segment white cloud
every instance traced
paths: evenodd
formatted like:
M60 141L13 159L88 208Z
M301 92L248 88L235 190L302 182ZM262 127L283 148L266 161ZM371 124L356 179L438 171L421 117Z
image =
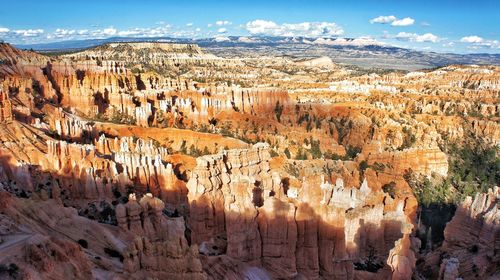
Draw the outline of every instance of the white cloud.
M113 36L130 37L160 37L172 34L170 25L162 25L164 26L159 26L152 28L134 28L123 30L118 30L112 27L106 28L102 30L101 29L93 30L79 30L77 33L83 38L104 38Z
M393 22L398 19L395 16L391 15L389 16L379 16L370 20L370 23L378 23L385 24Z
M144 30L138 29L129 29L131 30L126 30L117 32L118 36L129 37L129 36L133 36L144 35ZM106 35L110 35L105 32L103 32L105 36ZM110 34L112 35L116 34L116 31L114 34Z
M118 31L114 28L112 27L108 27L110 28L107 28L103 30L103 34L106 35L111 36L116 34L117 32Z
M219 20L214 23L219 26L230 25L232 24L232 22L225 20Z
M71 29L57 28L52 34L48 34L47 37L49 39L57 38L58 39L73 39L79 37L84 37L89 34L89 30L85 29L79 30Z
M406 26L413 25L415 21L414 19L410 17L406 17L402 19L397 19L394 15L391 15L387 16L379 16L370 20L370 23L389 24L389 23L393 26Z
M404 41L421 42L430 42L435 43L441 40L439 37L431 33L427 33L420 35L415 33L399 32L395 37L396 39Z
M70 36L76 34L77 31L75 30L62 29L58 28L53 34L54 36L59 38L62 37Z
M500 49L500 42L497 40L488 40L481 37L474 35L470 35L472 36L467 36L460 39L460 42L470 44L467 48L472 49L488 48L491 49Z
M318 37L326 37L342 35L344 31L343 29L333 22L305 22L292 24L288 23L278 24L272 21L258 19L250 22L246 23L245 27L248 32L255 35L287 36L295 36Z
M484 47L492 49L500 49L500 42L497 40L487 40L479 44L483 47Z
M227 29L225 28L220 28L216 31L219 33L226 33L227 31Z
M207 23L207 27L210 27L208 28L212 27L213 24L209 23L208 25Z
M415 39L416 42L430 42L435 43L439 41L440 39L439 37L431 33L426 33L422 35L418 35Z
M163 25L144 28L132 28L123 30L119 30L113 27L109 27L101 29L74 29L58 28L50 32L46 32L42 29L28 29L10 30L7 28L0 28L0 38L13 42L34 43L43 40L53 41L57 40L58 41L80 39L88 39L93 38L97 39L108 38L113 36L130 37L161 37L166 36L189 37L195 37L201 35L198 33L202 30L197 27L197 31L185 29L175 32L172 30L170 25Z
M414 38L418 35L414 33L400 32L395 36L396 39L409 40L412 38Z
M479 43L483 42L484 39L478 36L473 35L471 36L467 36L460 39L460 42L469 43Z
M189 27L194 25L193 24L192 22L191 22L189 23L188 23L185 25Z
M12 32L17 35L24 37L35 37L40 35L44 33L44 30L42 29L21 29L17 30L13 30Z
M262 34L272 32L279 32L279 27L275 22L271 21L262 20L258 19L253 21L246 24L246 28L250 33L255 34Z
M406 18L394 20L391 24L393 26L409 26L414 24L415 20L409 17L406 17Z

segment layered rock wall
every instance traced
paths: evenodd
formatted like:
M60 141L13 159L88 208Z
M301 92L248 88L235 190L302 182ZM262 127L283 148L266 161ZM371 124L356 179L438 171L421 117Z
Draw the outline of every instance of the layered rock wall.
M445 239L440 250L455 260L443 261L443 269L441 275L442 279L446 279L447 275L456 270L453 274L464 279L484 279L493 274L500 259L498 252L500 248L498 241L500 237L500 213L498 208L500 196L499 188L495 187L486 193L477 193L474 198L468 196L457 210L453 218L446 226L444 233ZM453 263L453 270L451 267Z
M405 201L392 199L381 191L373 192L365 180L359 189L345 187L340 177L334 185L322 180L321 186L305 182L299 190L289 188L277 174L269 175L269 162L268 147L260 144L248 150L229 150L216 155L200 157L188 183L190 208L189 225L191 232L191 242L201 245L201 252L207 255L224 253L223 251L206 249L217 243L221 236L227 239L227 255L235 259L256 265L262 265L273 277L290 278L302 275L310 279L326 278L333 279L352 279L366 275L383 278L392 275L399 280L412 275L415 265L414 248L409 241L413 226L405 211Z

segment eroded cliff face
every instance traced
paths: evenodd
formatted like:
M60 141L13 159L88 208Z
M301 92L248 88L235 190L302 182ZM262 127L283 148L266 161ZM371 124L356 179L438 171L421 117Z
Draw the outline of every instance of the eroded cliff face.
M206 279L207 277L203 271L201 263L198 257L197 245L189 246L184 235L185 228L183 217L166 218L163 214L164 204L159 198L154 198L151 194L147 194L137 201L135 195L131 194L128 201L125 205L121 204L116 208L116 215L119 227L126 232L132 233L135 237L134 241L126 249L124 255L124 270L129 273L134 277L138 279L145 277L155 277L173 279Z
M468 197L458 208L453 218L446 226L444 233L445 239L442 246L437 250L426 256L422 265L422 270L433 276L439 275L439 279L453 279L457 278L470 279L487 279L498 277L498 270L495 264L499 263L498 248L498 241L500 234L500 218L498 205L500 196L498 186L485 193L477 193L474 198ZM440 266L439 270L434 269Z
M1 192L2 212L2 235L7 235L0 246L3 252L1 259L2 263L16 263L19 269L16 273L24 279L41 276L45 279L57 279L68 277L76 279L86 279L98 277L125 279L142 279L146 277L166 277L170 279L206 279L206 275L203 273L196 246L188 246L184 234L184 223L181 218L167 218L162 215L163 201L146 194L138 203L133 195L127 204L117 207L116 212L119 228L105 225L78 215L75 209L61 206L59 194L52 190L50 197L42 194L29 200L12 197L4 191Z
M309 279L357 279L367 277L387 278L394 274L394 279L406 279L413 274L415 258L410 240L413 225L405 210L405 200L395 200L381 191L373 191L365 180L360 187L344 187L344 180L339 176L334 186L326 181L304 181L298 189L288 186L287 179L269 171L269 147L258 143L252 149L224 151L217 155L200 157L188 183L190 208L189 227L191 231L191 242L199 244L201 253L208 255L224 254L236 260L263 267L275 278L292 278L300 275ZM218 247L221 238L228 243Z

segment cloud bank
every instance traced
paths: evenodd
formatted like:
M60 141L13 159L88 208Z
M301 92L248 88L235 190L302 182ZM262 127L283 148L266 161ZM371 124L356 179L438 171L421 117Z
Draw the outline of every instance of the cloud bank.
M429 42L436 43L440 41L442 39L437 36L431 33L426 33L421 35L414 33L400 32L394 37L398 40L404 41L419 42L419 43L424 42Z
M390 16L379 16L370 20L369 22L373 24L375 23L382 24L390 24L393 26L408 26L412 25L416 22L413 18L409 17L404 17L406 18L399 19L393 15L388 15Z
M259 19L245 23L245 27L248 32L253 35L285 36L294 36L317 37L330 37L342 35L344 30L334 22L313 22L291 23L287 23L279 24L273 21Z

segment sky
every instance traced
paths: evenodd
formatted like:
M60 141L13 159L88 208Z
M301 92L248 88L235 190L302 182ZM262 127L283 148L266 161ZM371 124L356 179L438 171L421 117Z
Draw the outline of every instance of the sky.
M0 40L16 44L25 44L112 37L173 37L204 38L213 37L223 40L228 36L305 36L311 38L357 38L359 42L382 44L428 51L463 53L500 53L500 0L451 1L447 0L351 1L287 0L211 1L109 0L59 0L0 0Z

